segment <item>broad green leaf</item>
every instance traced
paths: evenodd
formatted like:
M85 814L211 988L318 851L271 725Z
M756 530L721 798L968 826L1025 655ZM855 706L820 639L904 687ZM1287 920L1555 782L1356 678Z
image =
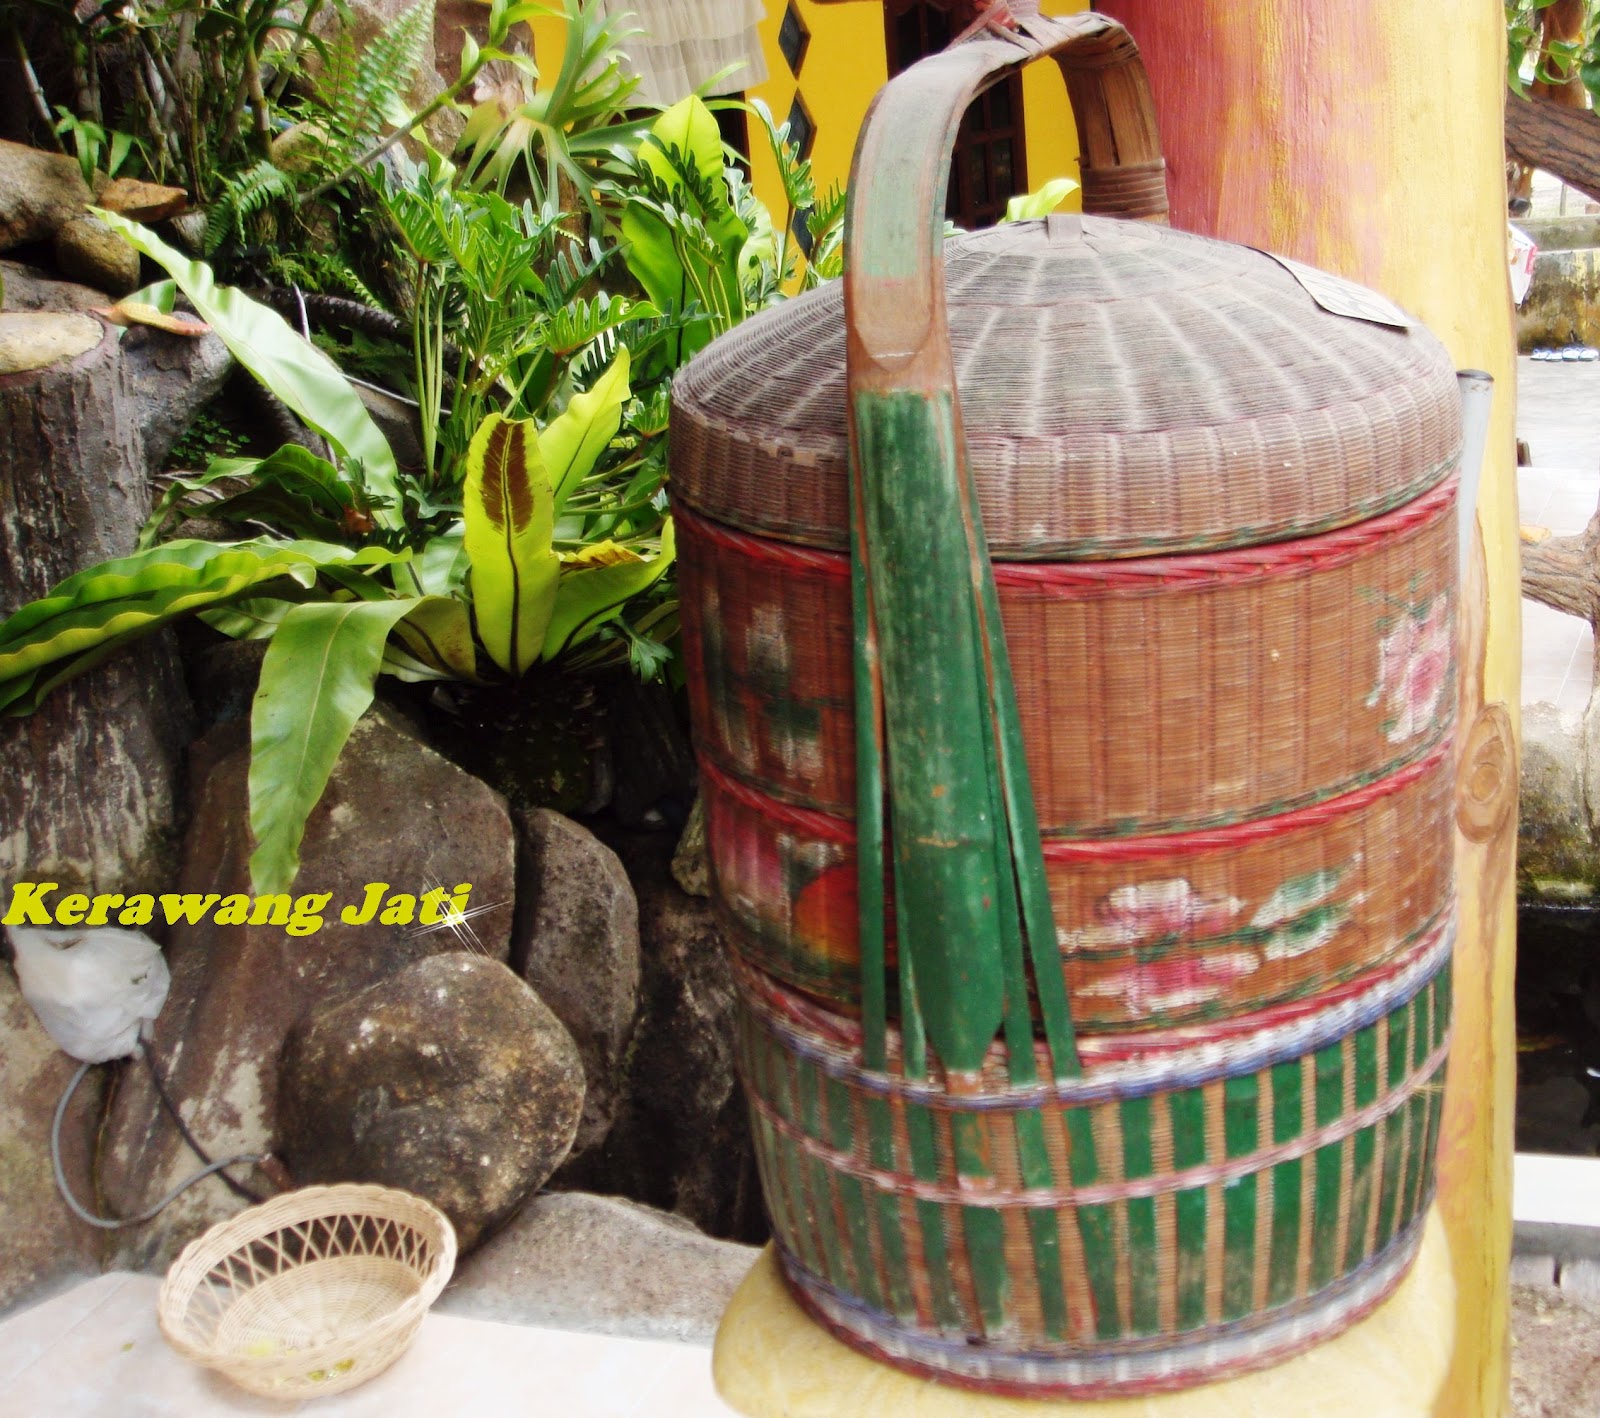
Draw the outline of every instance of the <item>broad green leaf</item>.
M257 521L292 535L332 541L358 538L373 525L359 488L341 477L332 464L292 442L263 459L214 458L204 474L191 478L177 478L141 534L141 545L153 545L175 513L189 505L205 516L230 521ZM186 504L181 494L203 491L223 479L243 479L248 484L237 492L217 500Z
M510 420L493 413L482 422L468 448L463 495L464 544L470 564L473 607L479 638L495 664L518 677L539 657L554 602L559 564L553 548L553 492L541 458L535 423L531 420Z
M386 602L315 603L298 606L284 617L270 643L252 708L252 752L249 772L250 826L257 845L249 861L253 888L258 893L287 891L298 872L300 847L308 815L322 795L329 776L357 720L371 704L386 641L393 625L415 605L415 600L400 599Z
M298 334L276 313L233 287L218 287L208 266L187 258L142 225L97 208L97 214L139 250L169 272L200 315L222 339L236 359L310 426L327 436L345 456L359 460L368 492L389 504L377 514L384 526L399 527L398 467L390 447L353 388L330 359Z
M1014 196L1008 200L1002 221L1011 222L1044 217L1053 212L1068 195L1079 187L1079 182L1065 177L1057 177L1047 182L1035 192Z
M409 555L376 548L355 550L314 542L281 542L265 540L227 544L181 540L94 567L66 579L48 595L24 607L0 625L0 683L91 650L114 639L148 633L180 615L221 603L265 582L285 576L308 588L325 566L393 563Z
M232 638L242 640L270 638L290 611L303 602L273 597L246 597L216 608L198 612L198 618L215 630Z
M461 523L457 523L451 531L429 539L412 564L417 582L425 595L447 595L464 585L468 563L464 548L464 531Z
M590 549L590 559L603 564L568 563L575 568L564 570L557 587L555 605L543 646L543 658L550 659L590 638L606 620L618 613L626 602L651 587L672 563L675 553L673 521L669 518L663 522L660 553L646 561L629 552L625 558L606 559L599 548Z
M691 95L665 110L651 126L650 134L660 145L659 149L648 142L641 145L639 157L657 175L670 184L677 180L677 171L668 154L675 149L682 153L705 180L720 182L724 166L721 134L715 118L700 98Z
M398 640L409 654L432 672L434 676L480 683L470 613L465 602L448 596L429 596L420 600L397 626L393 639Z
M538 447L553 494L553 513L558 516L572 492L590 472L620 428L623 407L631 396L629 385L629 353L626 346L620 346L615 360L587 392L573 396L565 410L538 434Z

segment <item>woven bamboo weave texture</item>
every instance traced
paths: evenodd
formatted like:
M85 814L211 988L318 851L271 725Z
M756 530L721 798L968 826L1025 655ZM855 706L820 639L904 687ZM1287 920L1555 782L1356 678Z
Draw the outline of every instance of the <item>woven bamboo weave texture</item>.
M1080 559L1150 555L1284 540L1356 522L1408 501L1449 474L1459 451L1458 398L1450 362L1431 335L1329 315L1276 261L1249 250L1143 223L1088 219L1029 223L954 238L945 246L951 335L968 444L989 546L998 558ZM743 323L690 364L674 381L671 459L674 498L727 525L809 545L845 548L847 517L843 311L836 283Z
M1126 1391L1188 1383L1207 1370L1245 1368L1342 1327L1400 1279L1430 1194L1449 1015L1448 933L1441 933L1378 987L1269 1031L1094 1068L1081 1082L1011 1088L1001 1063L975 1092L861 1070L846 1025L741 968L740 1050L770 1215L787 1263L803 1294L840 1320L844 1307L865 1320L850 1342L890 1345L885 1357L1003 1380L1012 1363L1026 1363L1040 1389L1088 1390L1114 1379ZM1001 1216L1010 1290L1002 1297L981 1295L968 1250L977 1213ZM976 1110L988 1141L993 1181L980 1189L957 1176L950 1162L952 1114ZM1047 1187L1023 1186L1016 1129L1029 1114L1041 1122L1055 1180ZM934 1174L915 1174L911 1137L931 1132L939 1164ZM890 1166L873 1150L873 1115L887 1113L894 1142ZM1091 1146L1074 1150L1067 1116L1087 1112Z
M406 1192L371 1185L311 1186L288 1192L216 1225L187 1246L169 1270L158 1297L158 1319L163 1335L185 1358L221 1372L252 1392L282 1399L300 1399L342 1392L380 1373L405 1352L425 1314L453 1272L457 1244L451 1223L431 1204Z
M1342 532L1206 557L1151 558L1130 563L998 566L996 572L1039 820L1046 832L1087 837L1119 837L1223 826L1320 802L1377 780L1428 753L1450 728L1453 700L1455 526L1451 483L1406 506ZM680 511L680 578L692 714L699 752L724 771L781 799L848 817L855 801L850 590L845 559L743 535Z

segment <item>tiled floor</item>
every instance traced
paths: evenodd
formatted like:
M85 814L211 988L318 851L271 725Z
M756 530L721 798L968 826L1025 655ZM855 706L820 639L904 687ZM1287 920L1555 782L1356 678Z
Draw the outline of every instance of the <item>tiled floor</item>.
M429 1314L412 1346L390 1370L346 1394L299 1403L257 1398L182 1359L161 1338L155 1320L157 1278L116 1273L100 1277L0 1323L0 1418L217 1418L253 1414L304 1414L311 1418L453 1418L457 1415L527 1418L718 1418L733 1413L714 1395L707 1348L681 1344L621 1339Z
M1524 525L1541 526L1558 535L1581 532L1600 503L1600 364L1543 363L1525 357L1518 359L1518 436L1529 444L1533 465L1518 471L1520 519ZM1594 674L1593 636L1587 623L1523 598L1523 702L1552 702L1565 714L1581 714L1587 702Z

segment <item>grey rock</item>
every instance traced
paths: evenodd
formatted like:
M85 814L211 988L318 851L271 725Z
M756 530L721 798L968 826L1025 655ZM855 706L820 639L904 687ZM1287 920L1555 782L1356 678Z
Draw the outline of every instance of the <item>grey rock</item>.
M402 467L421 468L423 460L417 409L413 404L388 392L363 385L356 385L356 391L366 409L380 429Z
M127 296L140 286L140 260L138 252L119 234L98 217L85 213L73 217L55 229L52 252L60 270L71 279L102 290L115 297Z
M1600 878L1600 856L1591 827L1586 796L1585 731L1574 717L1564 718L1552 704L1524 706L1520 771L1518 866L1519 896L1525 899L1571 899L1588 895Z
M734 989L726 951L709 902L686 895L669 874L673 842L669 833L618 834L611 844L626 865L639 905L642 974L640 1013L626 1062L623 1099L614 1127L602 1146L574 1160L555 1180L559 1187L620 1194L684 1216L712 1236L755 1241L766 1237L746 1107L734 1067Z
M9 141L0 141L0 251L47 237L89 204L92 195L74 158L47 152Z
M683 891L694 897L707 898L711 897L711 880L705 818L704 799L697 797L692 807L672 859L671 868L673 877Z
M69 1281L99 1272L100 1234L73 1216L55 1190L49 1154L50 1127L56 1105L78 1064L57 1048L22 997L10 967L0 963L0 1312L37 1300ZM95 1130L104 1094L105 1072L96 1069L82 1083L63 1124L63 1168L81 1202L93 1196L89 1178Z
M10 312L85 312L108 305L109 299L105 293L87 286L57 279L54 275L17 261L0 260L0 277L4 290L3 309Z
M512 935L511 964L570 1031L579 1048L587 1084L583 1115L573 1150L579 1154L601 1141L612 1125L619 1099L622 1067L637 1013L640 978L638 909L631 884L619 859L587 830L556 812L541 809L512 812L518 840L517 911Z
M1600 1305L1600 1262L1587 1258L1576 1258L1562 1263L1559 1269L1558 1285L1562 1293L1592 1305Z
M278 1060L288 1031L309 1013L337 1004L420 959L460 948L451 931L417 932L413 925L342 922L341 908L361 901L366 883L379 879L415 896L430 885L472 883L470 900L495 907L472 920L481 951L497 961L506 958L515 854L509 819L498 795L407 734L388 712L374 709L359 721L308 824L293 894L306 919L320 914L324 923L314 934L291 934L281 925L178 924L170 930L171 995L155 1027L153 1046L177 1101L199 1139L217 1155L266 1152L277 1132ZM246 777L249 758L246 725L236 721L199 740L191 754L191 779L198 787L177 888L184 893L250 894ZM147 1079L131 1074L114 1099L101 1158L104 1195L126 1213L147 1206L188 1173L191 1160L158 1109ZM186 1240L243 1204L220 1183L209 1179L180 1198L150 1226L120 1237L117 1262L131 1269L167 1263Z
M1557 1283L1557 1262L1555 1256L1548 1254L1513 1254L1510 1265L1509 1276L1511 1284L1527 1286L1539 1285L1554 1287Z
M180 215L188 206L188 196L184 189L131 178L114 178L103 180L97 177L95 205L141 223L150 224Z
M508 1216L554 1171L571 1147L582 1108L583 1074L576 1047L564 1027L525 983L496 961L461 952L420 960L340 1004L316 1010L286 1040L280 1077L280 1129L282 1154L299 1183L358 1181L402 1188L430 1200L450 1217L464 1252Z
M462 1264L435 1307L445 1312L469 1317L645 1339L669 1339L709 1345L729 1300L759 1255L759 1248L709 1238L680 1217L619 1198L581 1193L547 1193L536 1197L505 1227Z

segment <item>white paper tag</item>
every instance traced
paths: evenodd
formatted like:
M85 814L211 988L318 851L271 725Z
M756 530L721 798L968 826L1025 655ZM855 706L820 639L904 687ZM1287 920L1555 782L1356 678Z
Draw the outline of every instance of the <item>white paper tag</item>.
M1294 276L1320 308L1337 315L1359 319L1401 329L1411 328L1417 323L1393 302L1370 289L1268 251L1262 251Z

